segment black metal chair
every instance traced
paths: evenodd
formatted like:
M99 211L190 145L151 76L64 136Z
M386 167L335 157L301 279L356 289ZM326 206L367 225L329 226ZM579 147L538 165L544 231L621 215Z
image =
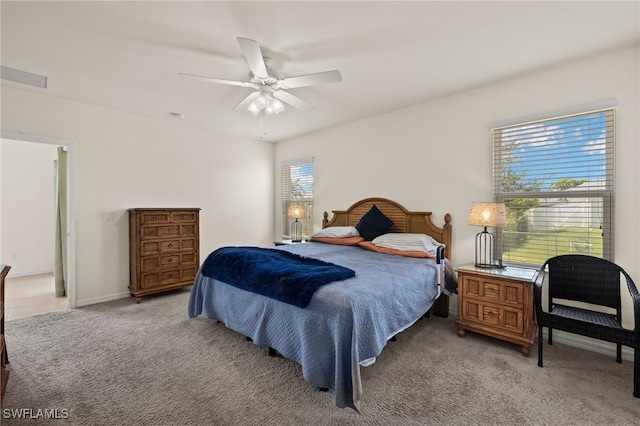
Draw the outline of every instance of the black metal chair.
M587 255L560 255L547 260L540 270L534 288L534 301L538 326L538 366L543 368L543 327L548 327L548 343L552 345L552 330L556 329L610 342L617 343L617 362L622 363L621 346L625 345L634 349L633 396L640 398L640 295L632 279L621 267L607 260ZM627 287L631 296L634 312L634 330L622 328L621 288L620 276L625 276ZM586 303L615 310L615 314L605 313L588 308L579 308L562 303L567 300ZM545 273L547 269L548 311L542 311L542 293Z

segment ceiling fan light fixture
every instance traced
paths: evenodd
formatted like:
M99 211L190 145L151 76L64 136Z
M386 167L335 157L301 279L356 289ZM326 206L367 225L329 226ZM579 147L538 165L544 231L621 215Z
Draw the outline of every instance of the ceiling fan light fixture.
M255 105L260 109L261 109L265 108L268 104L269 102L268 98L264 94L260 94L254 101Z
M249 106L248 109L249 113L250 112L254 115L258 115L260 112L260 107L259 109L253 101Z
M285 110L284 105L281 101L277 99L273 99L271 102L271 106L273 109L274 113L278 114L279 113Z
M262 93L257 96L255 100L249 104L248 111L257 116L262 111L268 115L273 115L278 114L285 110L284 104L279 100L275 98L269 93Z

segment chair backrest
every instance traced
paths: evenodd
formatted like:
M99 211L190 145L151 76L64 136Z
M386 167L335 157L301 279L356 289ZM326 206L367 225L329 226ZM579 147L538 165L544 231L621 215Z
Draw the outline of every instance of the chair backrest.
M558 298L588 303L613 308L620 315L621 306L620 281L621 267L607 260L587 255L560 255L547 260L548 274L549 305L553 303L553 298Z

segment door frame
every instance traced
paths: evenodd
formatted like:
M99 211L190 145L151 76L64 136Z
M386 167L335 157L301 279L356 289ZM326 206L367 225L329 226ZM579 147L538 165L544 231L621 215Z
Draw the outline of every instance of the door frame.
M77 253L76 228L76 145L75 141L28 134L1 131L0 135L2 139L40 143L59 146L67 146L67 243L67 299L69 308L73 308L77 307L76 282L76 257Z

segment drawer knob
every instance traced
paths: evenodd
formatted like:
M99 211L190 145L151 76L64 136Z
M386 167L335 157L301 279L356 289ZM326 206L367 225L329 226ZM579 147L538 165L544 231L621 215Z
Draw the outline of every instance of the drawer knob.
M173 262L173 258L169 258L168 261L168 263L172 263Z
M168 245L169 248L172 248L173 246L172 242L171 244L170 242Z
M153 218L154 220L158 220L159 216L158 215L154 215Z
M183 220L186 219L186 215L183 214L181 217Z
M173 274L169 274L169 278L173 278Z

